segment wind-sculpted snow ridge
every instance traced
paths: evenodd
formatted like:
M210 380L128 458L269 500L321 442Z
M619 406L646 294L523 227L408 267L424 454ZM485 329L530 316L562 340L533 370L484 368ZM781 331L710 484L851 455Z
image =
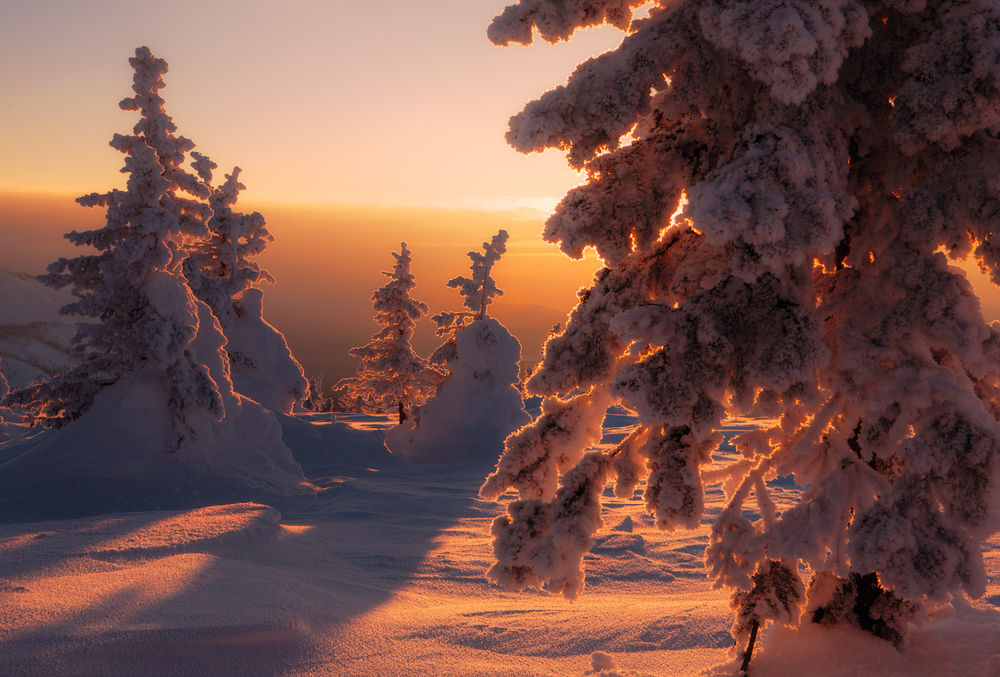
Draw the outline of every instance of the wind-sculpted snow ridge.
M924 2L666 0L653 3L647 18L632 21L639 3L524 2L510 6L490 27L494 42L529 42L533 26L548 40L567 39L575 29L606 22L626 32L619 48L582 64L564 85L544 95L511 119L508 141L522 153L557 147L588 174L587 184L571 191L548 220L544 236L575 258L592 245L606 262L558 335L551 337L527 391L545 397L540 417L507 439L505 453L481 493L495 499L512 487L520 494L493 528L497 558L489 577L512 588L535 586L574 597L582 587L584 557L600 525L595 506L607 481L625 494L645 480L646 505L662 529L691 528L705 518L705 488L721 484L729 501L713 521L706 561L715 584L733 588L738 649L749 662L756 632L768 623L847 622L906 648L909 624L958 594L983 595L984 578L979 543L1000 528L1000 326L985 323L971 285L947 257L973 256L994 281L1000 280L998 150L1000 7L985 0ZM611 450L588 451L612 402L637 412L641 426ZM723 420L751 412L775 418L775 423L734 438L741 457L714 468ZM776 510L770 480L789 476L806 489L794 506Z

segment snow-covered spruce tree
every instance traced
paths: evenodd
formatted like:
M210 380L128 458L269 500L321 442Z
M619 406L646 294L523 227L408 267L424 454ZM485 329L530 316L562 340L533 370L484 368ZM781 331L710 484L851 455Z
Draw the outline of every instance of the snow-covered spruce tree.
M57 427L67 424L66 429L44 437L14 461L4 464L0 484L6 490L45 492L46 482L81 492L76 498L89 504L118 500L121 496L95 496L85 478L130 474L138 491L152 494L151 477L171 485L164 489L163 500L185 500L180 485L189 480L202 489L207 473L270 489L297 490L302 481L301 469L281 439L281 428L273 415L234 393L222 327L207 305L195 297L182 270L188 242L207 237L206 223L212 214L206 182L184 166L193 142L178 135L160 94L168 64L141 46L132 59L134 96L122 100L120 108L141 114L131 135L114 135L111 145L125 155L126 189L83 196L79 204L106 208L106 224L100 229L66 235L74 244L90 246L98 252L56 261L39 280L54 288L70 287L79 298L60 312L88 319L79 323L74 342L84 355L83 364L51 379L11 392L7 401L24 409L34 421Z
M431 317L436 325L436 334L444 339L431 355L430 360L432 364L445 365L455 358L457 333L473 322L485 318L487 306L491 303L494 296L503 295L502 290L498 289L491 275L492 268L506 250L506 245L509 235L506 230L500 229L490 242L483 242L483 253L472 251L467 253L472 261L471 269L472 277L458 276L448 281L448 286L459 290L465 305L470 311L444 311Z
M180 270L184 255L182 239L203 237L209 212L206 186L183 165L194 143L178 135L159 94L168 65L142 46L129 61L134 70L133 96L120 102L121 109L141 113L131 135L115 134L110 145L126 155L123 171L128 177L126 189L78 197L80 205L105 207L107 211L106 225L95 230L69 233L65 236L76 245L94 247L99 253L58 259L39 280L52 288L70 287L80 299L62 308L61 313L97 320L79 323L73 345L86 355L83 364L55 378L12 392L9 398L41 424L59 426L76 419L90 407L97 393L130 374L151 365L162 370L169 384L169 403L177 437L174 448L185 435L185 411L195 407L221 420L226 409L214 374L191 350L201 323L190 289Z
M488 34L498 44L531 42L534 28L548 41L566 40L579 27L609 22L627 33L617 49L583 63L568 81L512 117L507 140L520 152L564 148L571 166L587 170L588 183L569 192L547 223L544 236L573 258L592 245L606 264L583 294L564 331L548 341L542 365L526 386L545 398L540 418L507 439L505 454L481 491L495 498L513 486L521 496L494 525L496 561L488 576L507 587L543 586L573 598L582 587L581 559L599 525L601 486L613 477L618 496L629 496L644 477L646 505L662 529L695 528L703 517L704 485L723 482L730 504L714 520L706 561L716 584L734 587L740 650L756 627L772 619L794 624L801 618L799 563L815 572L807 603L819 621L859 615L861 579L878 578L867 598L897 642L905 641L905 621L921 603L983 593L984 576L978 541L997 530L1000 517L1000 326L985 324L970 284L946 258L972 256L1000 284L1000 5L982 0L834 0L675 0L654 2L647 18L632 21L643 0L520 0L495 19ZM753 411L775 417L775 423L733 439L743 458L726 468L711 464L725 416ZM616 400L638 412L640 427L613 450L583 453L599 440L603 411ZM777 514L767 480L791 474L805 489L797 506Z
M9 384L3 372L3 361L0 357L0 406L4 406L4 401L10 391Z
M412 420L387 432L386 445L393 453L417 462L495 462L508 434L529 421L518 387L520 344L501 323L487 315L487 308L495 296L502 295L491 275L492 268L506 250L507 232L501 229L489 242L483 242L483 252L470 251L472 278L460 276L449 281L448 286L458 289L471 312L441 313L433 317L445 339L434 355L445 361L448 372L433 398L425 405L415 409Z
M3 360L0 358L0 442L4 442L25 431L22 427L15 424L20 421L13 420L18 417L12 416L13 412L7 406L5 400L10 391L9 384L3 372Z
M9 384L3 372L3 361L0 357L0 427L2 427L7 416L7 407L5 401L10 390Z
M245 186L239 181L240 167L235 167L220 186L212 186L212 171L216 165L203 155L193 151L193 165L209 192L210 217L207 223L208 237L192 244L184 264L185 273L196 296L207 304L221 324L227 339L227 350L231 364L231 375L236 391L257 401L272 411L288 414L305 396L308 385L302 367L291 353L283 335L262 318L262 291L258 285L274 282L274 278L255 261L274 237L267 230L264 218L258 211L248 214L234 211L233 207Z
M319 413L327 413L334 411L334 398L324 394L324 387L323 383L325 376L323 373L318 373L313 376L308 378L308 392L302 403L302 407L307 410Z
M410 294L416 283L410 271L411 255L403 241L400 253L391 252L396 262L393 271L381 273L391 280L374 292L371 298L375 312L374 320L381 327L367 344L350 349L349 354L361 360L357 374L341 380L334 386L335 390L345 389L345 396L358 402L365 411L372 413L397 412L400 424L406 419L409 407L422 404L434 393L444 375L414 352L411 343L416 321L428 312L427 305L412 298Z

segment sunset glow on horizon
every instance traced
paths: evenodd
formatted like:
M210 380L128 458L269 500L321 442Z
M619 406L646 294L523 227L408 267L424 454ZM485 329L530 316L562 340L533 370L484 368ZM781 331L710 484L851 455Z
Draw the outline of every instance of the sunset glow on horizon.
M492 310L522 340L525 361L537 361L544 334L574 306L576 289L586 284L599 264L594 257L574 263L539 238L544 220L567 190L583 180L556 151L526 157L509 148L504 140L508 116L565 78L575 64L617 45L622 35L611 27L585 31L572 43L503 49L489 43L485 28L504 3L323 3L313 0L280 7L263 2L202 4L186 0L165 6L108 0L83 5L71 2L19 3L6 8L0 48L0 83L6 95L0 113L0 225L7 244L0 266L37 275L55 258L80 253L61 237L67 231L101 226L104 212L75 206L74 197L123 185L122 155L107 145L114 133L127 133L138 118L116 104L132 92L129 59L140 44L170 64L162 96L179 132L218 164L218 178L238 164L246 189L237 206L244 211L260 210L275 238L261 262L279 281L265 293L266 317L283 331L308 371L325 371L328 378L348 375L355 367L346 350L366 340L372 329L370 297L402 240L414 251L415 294L435 311L460 307L460 298L445 282L468 271L467 253L502 227L512 232L509 253L497 268L498 282L505 293ZM427 321L416 334L416 349L427 353L437 341ZM305 310L307 297L328 307L324 317Z
M349 375L357 362L347 354L348 349L364 342L374 330L370 294L385 281L380 271L391 269L392 254L404 240L413 253L413 270L417 284L413 295L430 306L431 313L461 309L461 297L445 283L455 276L469 274L467 252L478 248L502 227L511 233L507 253L495 270L503 294L489 310L522 342L522 360L537 362L545 335L554 324L562 322L576 301L576 290L587 285L600 263L592 251L582 261L573 261L539 238L545 214L531 209L484 210L386 206L243 204L236 205L247 211L261 211L275 239L260 258L262 264L278 281L264 288L265 317L283 332L308 373L323 372L329 380ZM39 194L0 192L0 232L4 233L5 248L0 252L0 268L36 275L59 256L77 256L81 250L63 238L65 232L99 227L104 222L104 210L83 208L74 202L75 195L56 193ZM439 343L429 320L418 322L414 348L425 355Z

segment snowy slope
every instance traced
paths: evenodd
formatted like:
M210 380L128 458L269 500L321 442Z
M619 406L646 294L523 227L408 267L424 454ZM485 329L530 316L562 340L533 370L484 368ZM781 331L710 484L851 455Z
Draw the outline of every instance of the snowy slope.
M41 376L51 375L77 364L77 359L69 348L70 340L75 332L75 320L58 315L59 308L73 300L70 292L53 290L37 282L33 276L0 269L0 355L3 371L12 387L20 387Z
M587 560L587 589L575 603L537 592L507 593L489 585L482 576L491 559L489 526L500 507L473 498L488 468L481 463L431 466L411 464L389 455L380 438L387 419L356 416L331 424L328 414L283 418L284 439L320 493L283 501L278 509L225 497L226 505L155 512L122 512L78 519L0 523L0 675L173 675L583 675L614 662L619 674L696 675L727 660L729 613L726 593L710 589L701 561L708 529L667 534L657 531L638 500L609 500L597 546ZM765 633L752 676L996 676L1000 671L1000 539L986 544L990 582L985 601L966 603L918 631L907 654L855 631L813 627L790 639L780 631ZM608 440L618 437L634 421L621 414L606 421ZM720 508L721 491L709 494L710 513ZM729 432L751 424L734 421Z

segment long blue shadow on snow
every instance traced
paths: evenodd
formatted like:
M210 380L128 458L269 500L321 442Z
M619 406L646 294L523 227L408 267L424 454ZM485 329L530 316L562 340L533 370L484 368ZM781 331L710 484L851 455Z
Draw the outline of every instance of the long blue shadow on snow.
M490 517L498 507L475 499L476 490L492 464L423 466L401 461L387 452L377 431L354 430L348 426L283 417L284 438L317 491L295 496L272 494L209 477L159 478L109 493L106 476L55 482L0 467L0 533L9 546L0 565L0 596L28 594L31 579L45 572L106 567L122 570L123 584L88 608L25 624L20 631L6 633L0 644L0 673L27 675L204 675L286 674L318 664L336 665L338 658L323 650L324 639L392 597L415 576L442 531L465 517ZM248 529L255 537L191 542L179 548L138 546L129 552L101 550L103 542L123 539L185 510L206 505L258 501L280 509L282 528ZM183 586L149 598L126 572L168 556L210 554ZM108 619L120 619L121 628L107 629ZM182 484L163 488L172 479Z

